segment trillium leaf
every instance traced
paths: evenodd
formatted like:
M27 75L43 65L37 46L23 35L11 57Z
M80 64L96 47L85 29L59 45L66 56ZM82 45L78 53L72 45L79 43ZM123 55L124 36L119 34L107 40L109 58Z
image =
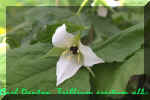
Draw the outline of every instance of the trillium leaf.
M52 93L56 93L57 89L56 84L56 65L58 58L59 57L50 57L41 59L41 57L47 53L50 48L48 44L43 44L39 43L31 46L27 46L22 48L18 48L13 50L7 51L7 87L8 89L13 88L13 89L17 88L22 89L20 88L25 88L31 91L35 91L39 89L42 91L51 91ZM83 68L77 72L75 76L74 76L70 79L65 81L62 85L58 86L64 89L76 88L89 91L90 89L89 79L89 75L88 71Z
M65 22L64 23L66 24L67 28L67 32L71 33L85 30L85 27L84 26L79 24L78 22L78 24L74 24L67 21ZM63 22L61 23L63 24Z
M19 7L19 9L16 8L18 7L8 7L8 12L7 16L9 17L9 16L13 15L12 11L17 11L17 12L16 16L13 16L9 19L8 17L8 21L7 25L10 29L7 35L7 41L9 44L11 48L17 48L21 46L25 43L28 44L28 43L33 44L37 43L38 42L47 43L47 42L51 43L51 38L57 27L65 23L67 26L70 33L79 31L84 30L84 25L79 24L81 23L72 24L75 22L71 22L70 23L69 18L72 17L74 12L70 9L67 7L28 7ZM17 18L20 17L20 19ZM77 19L74 20L77 21Z
M61 55L65 49L61 48L54 47L48 51L46 55L42 56L45 57L56 56L57 57L61 56Z
M74 26L74 29L71 29L71 27L70 27L70 30L68 30L69 32L75 32L74 30L78 29L81 34L81 37L87 36L88 35L88 31L89 31L91 25L91 22L89 21L89 19L86 14L82 13L79 16L75 15L70 17L70 18L67 19L68 22L74 23L75 25L71 25ZM78 27L76 26L75 25L80 25ZM77 32L77 31L76 32Z
M144 51L145 50L141 49L139 50L132 56L127 60L125 62L121 63L114 63L102 64L96 65L93 69L95 73L96 77L97 78L93 79L94 89L98 90L99 91L113 91L111 90L125 91L129 80L132 77L130 76L144 74Z
M62 24L53 24L51 25L46 25L46 28L44 28L41 30L40 31L37 35L37 37L36 37L38 41L43 42L47 42L51 43L52 37L57 27L61 25Z
M99 44L97 43L92 45L92 47L96 54L100 57L106 62L113 62L115 61L120 62L124 61L126 57L127 57L133 53L140 48L143 43L144 45L144 24L142 23L140 24L138 24L131 27L115 35L103 43L104 44L99 45L100 43Z

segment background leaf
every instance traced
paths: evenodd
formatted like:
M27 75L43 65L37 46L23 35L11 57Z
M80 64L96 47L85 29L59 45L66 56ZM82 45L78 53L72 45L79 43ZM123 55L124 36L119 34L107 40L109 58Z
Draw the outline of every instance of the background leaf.
M50 57L42 59L41 58L49 49L49 45L47 44L39 44L38 42L38 44L30 46L22 47L24 48L19 48L9 51L7 51L7 88L9 89L14 88L12 89L19 88L26 88L33 91L33 90L35 91L38 89L40 89L44 91L52 91L54 94L56 91L56 63L58 58L54 57ZM88 71L83 68L75 75L75 76L68 80L63 83L60 87L64 89L77 88L84 91L89 91L90 89L89 79L89 75ZM13 79L12 77L13 75ZM34 79L34 83L33 81Z
M29 7L26 6L22 7L7 7L7 42L11 47L7 52L7 89L26 88L32 91L33 90L41 89L42 90L50 90L54 93L56 93L56 63L59 57L53 56L48 56L45 58L41 57L45 56L48 52L55 51L49 54L58 53L56 49L53 51L51 41L52 36L56 30L56 28L65 23L67 27L67 31L75 35L81 32L81 40L83 44L90 45L96 54L103 59L104 59L105 63L94 66L93 69L97 75L95 79L89 76L89 74L87 70L83 68L73 77L70 79L65 81L60 87L64 88L62 89L76 88L80 89L84 91L99 90L122 88L126 87L130 77L134 74L138 74L142 73L143 69L142 63L140 59L143 59L143 50L140 48L143 47L144 41L144 27L143 23L144 19L143 7L121 7L113 8L114 12L112 12L109 8L107 17L103 18L97 14L98 7L94 7L88 6L83 8L78 16L75 15L79 7L74 6L72 7L64 7L60 6L54 7L49 7L43 6L37 7L31 6ZM61 2L53 0L58 6ZM92 4L90 0L87 4L88 5ZM89 79L92 79L92 85L89 81ZM141 65L138 70L135 66L139 67L137 66ZM109 100L112 98L106 98ZM101 95L102 99L104 97ZM66 4L68 4L69 0Z
M47 54L42 57L46 57L55 56L58 57L62 55L60 54L64 53L62 52L66 50L65 49L53 47L53 48L49 50Z
M93 46L94 50L99 57L103 58L105 62L112 62L116 61L119 62L124 61L124 59L133 53L140 48L141 48L141 46L144 42L144 27L143 22L142 24L138 24L123 31L118 34L115 35L111 38L106 41L101 45L98 46L98 44L94 44Z
M129 58L125 62L121 63L114 63L102 64L96 65L93 69L95 73L96 77L97 78L93 79L93 82L92 82L95 87L93 88L100 91L110 91L115 90L122 91L126 91L126 87L131 76L135 75L139 75L144 73L144 51L145 50L141 49L137 51L134 55ZM135 63L136 62L138 63Z

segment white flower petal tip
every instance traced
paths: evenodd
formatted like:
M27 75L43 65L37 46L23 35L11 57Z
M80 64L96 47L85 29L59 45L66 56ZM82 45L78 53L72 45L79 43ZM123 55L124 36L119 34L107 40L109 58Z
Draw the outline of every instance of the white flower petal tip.
M90 67L94 65L94 64L103 63L105 62L100 58L97 56L96 55L92 50L90 47L86 46L81 43L80 42L79 48L83 56L84 67L85 66Z
M119 1L113 0L106 0L107 5L111 7L114 7L121 6L121 2L118 0Z
M95 4L95 2L94 2L91 4L92 8Z
M63 25L57 28L52 38L52 42L54 46L62 48L64 48L69 45L70 45L71 41L70 41L72 37L73 39L73 35L67 32L66 30L66 26L64 23Z
M6 43L0 43L0 48L2 48L6 47Z
M76 62L78 62L76 58L76 57L71 56L70 54L65 54L67 55L62 55L59 59L59 61L57 63L57 70L56 68L57 73L56 71L57 81L56 86L60 85L61 84L66 80L74 76L80 68L82 65L78 63Z

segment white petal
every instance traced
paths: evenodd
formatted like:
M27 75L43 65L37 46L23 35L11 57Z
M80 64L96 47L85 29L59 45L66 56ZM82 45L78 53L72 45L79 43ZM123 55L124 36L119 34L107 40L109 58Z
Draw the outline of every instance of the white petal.
M113 7L121 6L121 4L119 0L118 1L112 0L106 0L107 5Z
M93 66L94 64L103 63L105 62L100 58L97 56L96 55L92 50L90 47L86 46L81 43L80 43L79 47L81 54L82 52L83 58L84 66L88 66L89 67Z
M108 9L102 6L100 6L97 10L98 16L106 17L108 13Z
M57 87L59 85L66 80L70 78L74 75L75 75L78 70L79 70L82 65L78 63L78 61L76 57L72 55L72 57L69 53L68 55L63 55L60 57L58 62L57 63L57 73L56 71L57 79L57 85L56 83Z
M63 25L57 28L55 33L54 34L52 38L52 42L54 46L58 47L63 48L69 47L71 45L71 41L73 37L74 36L66 31L66 27L64 23Z
M92 8L95 4L95 2L94 2L91 4Z
M0 48L6 47L6 43L0 43Z

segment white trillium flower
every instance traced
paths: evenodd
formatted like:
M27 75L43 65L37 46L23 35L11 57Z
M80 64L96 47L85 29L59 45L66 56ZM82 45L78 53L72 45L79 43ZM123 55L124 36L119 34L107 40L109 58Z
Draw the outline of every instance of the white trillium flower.
M56 73L57 79L57 86L64 82L66 80L70 78L77 73L77 72L82 66L89 67L93 66L95 64L102 63L104 62L101 58L97 57L95 53L94 53L90 47L83 45L80 41L80 39L68 32L67 33L65 24L63 24L63 25L57 28L55 33L52 38L52 42L54 46L58 48L62 48L65 49L63 53L61 55L57 63Z
M114 8L120 6L122 6L123 0L101 0L104 4L102 5L106 5L104 6L99 6L97 10L97 12L98 16L105 17L108 15L108 10L105 6L108 6ZM97 0L93 0L95 1L90 5L93 6L96 4Z
M111 7L114 7L121 6L121 4L120 0L105 0L107 5Z
M99 0L99 1L103 2L108 6L113 7L122 6L122 4L123 0ZM95 6L95 5L98 0L95 0L94 0L92 4L91 5L91 6Z

